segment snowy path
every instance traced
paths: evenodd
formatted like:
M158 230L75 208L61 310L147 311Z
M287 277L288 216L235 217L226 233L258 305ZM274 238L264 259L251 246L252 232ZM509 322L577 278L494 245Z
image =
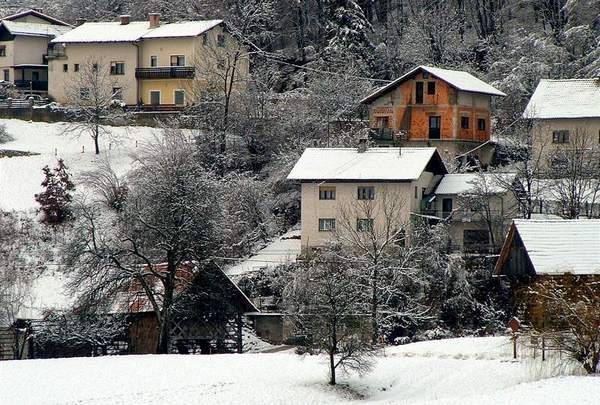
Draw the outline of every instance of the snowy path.
M290 352L234 355L194 356L130 356L76 359L38 360L0 363L0 403L9 405L42 404L132 404L315 404L338 403L350 404L367 403L394 404L567 404L580 405L600 403L600 378L581 376L546 378L560 372L551 361L543 364L538 360L512 361L506 338L464 338L414 344L388 349L372 373L362 378L355 376L344 379L344 387L332 388L325 384L327 371L323 359L315 356L300 357Z

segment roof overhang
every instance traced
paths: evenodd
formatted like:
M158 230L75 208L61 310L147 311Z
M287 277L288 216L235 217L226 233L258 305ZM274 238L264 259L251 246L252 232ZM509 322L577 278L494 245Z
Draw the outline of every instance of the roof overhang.
M7 20L12 21L16 19L30 15L34 16L56 25L60 25L65 26L72 27L72 25L63 21L48 15L36 10L30 9L31 10L26 10L18 13L7 16L0 18L3 20Z

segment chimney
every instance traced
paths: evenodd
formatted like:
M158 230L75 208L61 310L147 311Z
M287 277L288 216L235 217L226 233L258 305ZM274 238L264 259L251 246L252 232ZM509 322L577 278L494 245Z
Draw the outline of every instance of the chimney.
M357 151L358 153L362 153L366 152L367 148L367 139L363 138L362 138L360 139L359 139Z
M80 26L87 22L87 20L82 18L78 18L76 21L76 26Z
M119 17L121 26L122 25L128 25L130 22L130 15L120 15Z
M149 13L149 28L157 28L160 24L160 13Z

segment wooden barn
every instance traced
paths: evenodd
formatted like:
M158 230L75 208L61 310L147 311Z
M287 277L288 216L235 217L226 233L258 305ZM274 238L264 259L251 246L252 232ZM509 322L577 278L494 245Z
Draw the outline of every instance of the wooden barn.
M496 275L507 278L513 289L517 303L521 310L526 322L537 328L541 328L548 319L547 303L542 292L548 288L564 290L571 299L600 303L600 249L600 219L566 220L559 219L529 220L521 219L513 221L503 246L495 268Z

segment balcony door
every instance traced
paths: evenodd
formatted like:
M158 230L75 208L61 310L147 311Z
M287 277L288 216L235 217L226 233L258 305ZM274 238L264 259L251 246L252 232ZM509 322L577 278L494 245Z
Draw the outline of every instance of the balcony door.
M150 104L153 105L160 105L161 94L160 91L150 91Z
M441 117L439 116L430 116L429 119L429 139L440 139L441 127Z
M416 98L415 103L418 104L423 104L424 85L423 82L417 81L416 84Z

